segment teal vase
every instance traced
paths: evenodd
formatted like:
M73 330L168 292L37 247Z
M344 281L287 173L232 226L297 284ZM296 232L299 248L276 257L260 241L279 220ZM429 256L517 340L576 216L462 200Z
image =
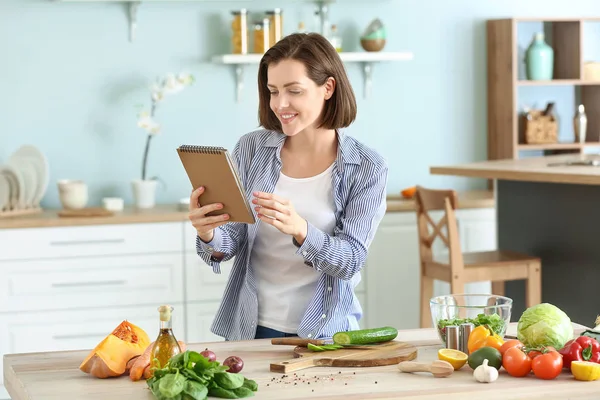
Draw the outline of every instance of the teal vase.
M536 33L531 43L526 52L526 72L528 80L553 80L554 53L552 47L547 44L543 33Z

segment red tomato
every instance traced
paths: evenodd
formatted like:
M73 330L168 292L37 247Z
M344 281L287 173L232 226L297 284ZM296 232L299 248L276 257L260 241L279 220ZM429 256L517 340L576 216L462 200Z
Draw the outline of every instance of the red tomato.
M561 354L554 350L555 351L550 351L543 354L539 355L532 360L532 369L534 374L537 378L549 380L556 378L561 372L563 367L563 360Z
M514 377L523 377L527 375L531 372L532 366L532 361L530 357L519 347L513 346L506 350L502 357L502 364L508 373L510 375Z
M511 339L506 341L501 345L500 352L503 356L509 348L516 347L523 347L523 343L516 339Z

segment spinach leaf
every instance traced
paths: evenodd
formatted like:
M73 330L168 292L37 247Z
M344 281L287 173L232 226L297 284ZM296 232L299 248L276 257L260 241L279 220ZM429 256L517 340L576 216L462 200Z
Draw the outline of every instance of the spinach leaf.
M214 382L219 386L225 389L234 389L238 388L242 386L244 382L244 376L235 373L223 372L219 372L214 374Z
M182 392L185 387L186 383L186 378L182 375L177 372L176 374L171 373L166 375L160 379L158 387L159 391L163 396L171 398L177 396Z
M207 385L210 381L210 379L209 378L204 376L205 375L199 375L192 369L184 369L180 372L189 379L187 380L195 381L203 385Z
M249 379L244 377L244 382L242 386L247 388L255 392L258 390L258 385L256 381Z
M253 391L250 389L243 386L240 387L232 390L237 396L239 398L245 398L254 396L254 391Z
M213 385L213 386L209 388L208 392L210 396L229 399L237 399L238 397L235 392L231 390L225 389L221 387Z
M187 384L184 390L184 394L190 395L192 399L197 400L205 400L208 394L208 390L207 387L195 381L187 381Z

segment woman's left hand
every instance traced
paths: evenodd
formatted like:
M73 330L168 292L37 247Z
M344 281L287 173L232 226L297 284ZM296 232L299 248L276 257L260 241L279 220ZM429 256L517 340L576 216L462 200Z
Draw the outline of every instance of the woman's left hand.
M298 214L290 201L274 194L261 192L253 192L255 198L252 201L258 214L260 220L273 226L283 233L293 236L299 244L302 244L307 234L307 221Z

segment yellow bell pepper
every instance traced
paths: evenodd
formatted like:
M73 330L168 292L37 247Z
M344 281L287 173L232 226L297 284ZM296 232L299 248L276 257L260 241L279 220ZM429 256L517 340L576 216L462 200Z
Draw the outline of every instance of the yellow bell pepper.
M468 341L468 348L469 354L483 347L491 347L495 348L499 351L504 341L498 334L497 334L491 330L487 325L481 325L472 330L469 336Z

